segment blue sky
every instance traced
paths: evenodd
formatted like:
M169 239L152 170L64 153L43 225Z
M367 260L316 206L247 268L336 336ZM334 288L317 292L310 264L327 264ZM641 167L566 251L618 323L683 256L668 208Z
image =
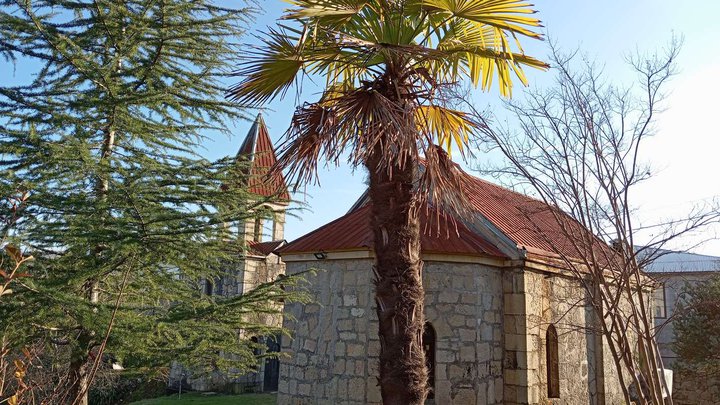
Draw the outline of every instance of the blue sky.
M699 0L688 2L661 0L612 0L600 1L578 0L539 0L534 2L548 34L562 49L571 50L579 48L591 58L603 64L609 77L620 83L630 83L634 76L625 63L625 57L637 50L650 53L665 46L674 34L685 39L678 63L679 73L670 84L671 93L667 101L667 110L658 119L658 135L645 144L644 157L656 170L656 177L636 191L635 202L638 209L640 221L644 224L678 216L712 197L720 197L720 156L720 134L715 120L720 92L720 25L716 22L720 11L720 0ZM344 166L326 168L320 171L320 186L309 185L293 197L304 204L305 211L294 210L295 216L288 219L285 238L292 240L344 214L364 189L364 172ZM317 99L318 87L306 79L301 96L291 92L282 100L277 100L268 106L265 116L273 141L278 143L287 128L296 102L311 101ZM226 124L232 129L232 136L211 134L201 153L211 159L235 154L252 122L241 121ZM280 0L258 0L258 4L266 9L258 17L246 40L251 43L257 41L251 36L274 22L288 4ZM488 106L502 116L498 92L494 89L488 93L477 92L474 96L480 110ZM13 67L3 63L0 67L0 80L25 81L31 72L21 66ZM527 70L531 86L545 87L552 84L553 73ZM546 42L525 40L522 44L528 54L544 59L548 51ZM720 237L720 226L701 235L685 239L674 247L684 248L692 245L701 238ZM720 256L720 239L693 250ZM494 159L491 155L475 152L479 161ZM522 97L522 88L517 84L514 97Z
M658 135L645 145L644 154L657 173L651 181L637 190L635 201L643 224L678 216L692 207L720 194L720 161L718 154L720 139L715 118L720 90L720 45L716 42L720 35L720 26L716 19L720 12L720 2L713 0L686 2L640 0L628 1L541 0L534 2L548 34L561 48L569 50L579 48L591 58L603 64L609 77L621 83L631 83L634 77L624 59L637 50L651 52L661 49L674 35L683 37L684 43L678 62L679 73L670 84L671 93L667 101L667 111L662 114L658 122ZM287 219L286 238L292 240L344 214L364 189L364 172L343 166L327 168L320 172L320 186L309 185L294 198L306 204L306 210L295 212L299 217ZM317 88L307 81L300 97L292 93L268 106L272 111L265 114L272 138L278 142L287 128L296 101L314 101L317 96ZM208 157L218 157L238 147L250 123L236 123L233 139L224 138L207 145ZM261 29L270 24L288 4L278 0L268 0L260 3L267 9L254 26ZM476 93L476 103L498 110L500 104L497 90L486 93ZM523 45L527 54L543 58L547 53L547 43L536 41L524 41ZM552 72L527 72L532 86L549 86L552 81ZM692 246L701 238L720 236L720 229L716 227L703 234L684 239L673 247L680 248ZM714 241L693 250L720 256L720 242ZM514 97L522 97L522 88L516 87ZM493 159L478 152L477 159Z

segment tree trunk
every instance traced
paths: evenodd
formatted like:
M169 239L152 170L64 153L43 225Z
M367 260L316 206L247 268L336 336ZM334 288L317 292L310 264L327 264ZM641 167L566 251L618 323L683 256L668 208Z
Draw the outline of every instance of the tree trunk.
M88 405L88 398L90 379L90 374L91 364L88 360L87 352L83 348L84 344L80 344L79 347L73 349L68 375L68 381L70 385L69 390L63 402L69 405ZM87 340L81 336L80 341ZM81 332L85 335L87 333Z
M380 374L379 381L384 405L423 404L428 392L425 359L421 341L424 327L424 291L422 283L422 263L420 259L420 223L414 206L413 179L418 163L409 161L403 168L396 164L392 164L392 175L388 174L387 166L382 164L382 151L378 146L366 165L369 171L369 194L372 205L371 226L373 230L374 240L377 314L379 319L380 359Z
M70 386L67 403L71 405L88 405L89 387L94 376L92 370L93 365L90 361L89 354L95 343L90 331L83 329L78 340L78 345L73 350L68 375ZM111 129L109 124L104 136L100 157L101 164L109 158L115 146L115 131ZM97 304L100 298L99 282L97 278L91 278L85 283L86 297L91 304ZM109 186L108 178L101 175L96 180L96 195L98 201L104 201L107 197ZM96 245L94 254L98 255L106 248L101 245ZM111 124L114 120L114 116L107 121ZM98 351L97 356L102 356L102 351Z

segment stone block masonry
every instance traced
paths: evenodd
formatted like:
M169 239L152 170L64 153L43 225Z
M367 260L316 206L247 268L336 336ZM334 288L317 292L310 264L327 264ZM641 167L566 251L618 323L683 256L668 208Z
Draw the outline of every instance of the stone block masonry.
M435 331L434 397L427 404L485 405L490 404L586 404L622 403L622 397L607 346L596 332L596 315L588 304L584 290L578 282L567 275L525 267L521 263L514 267L496 267L460 260L448 255L440 261L425 261L423 274L426 293L425 310L426 318ZM293 339L284 341L283 351L287 353L281 364L278 404L381 404L381 397L377 383L379 346L371 277L372 259L355 259L340 260L287 261L287 273L296 273L313 267L323 269L309 279L309 290L316 300L310 305L290 304L286 306L285 326L293 333ZM559 398L549 398L547 367L547 331L551 323L556 330Z
M285 326L293 332L293 340L285 340L283 350L289 354L281 362L278 404L381 404L381 399L377 379L377 357L379 353L378 327L374 305L371 277L372 259L287 263L288 274L314 267L322 269L308 281L316 302L308 305L290 304L286 308ZM425 262L424 281L426 292L426 317L436 330L436 361L434 399L427 403L448 404L503 404L503 300L501 271L497 268L471 263Z
M602 343L602 338L594 327L597 318L587 299L585 291L577 281L567 276L530 270L526 268L506 269L503 275L505 352L504 366L505 404L604 404L624 403L616 378L608 378L614 368L611 358L603 353L608 349ZM558 361L560 394L558 398L549 398L548 386L546 333L551 324L556 329L558 337Z

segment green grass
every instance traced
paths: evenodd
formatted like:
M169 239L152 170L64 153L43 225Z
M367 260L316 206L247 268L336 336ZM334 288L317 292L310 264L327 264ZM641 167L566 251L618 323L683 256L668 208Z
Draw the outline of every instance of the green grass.
M132 403L129 405L276 405L276 395L272 394L255 394L233 395L205 395L193 393L183 394L179 397L176 395L144 400Z

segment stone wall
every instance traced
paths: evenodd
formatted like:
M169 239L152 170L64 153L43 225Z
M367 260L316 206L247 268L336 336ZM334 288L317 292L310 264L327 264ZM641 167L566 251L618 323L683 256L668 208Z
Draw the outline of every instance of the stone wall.
M426 295L426 318L434 325L437 335L435 404L503 404L503 313L502 278L500 269L481 265L426 262L424 272Z
M316 302L305 305L294 303L286 305L284 326L292 332L292 339L284 339L282 351L289 355L281 359L278 404L311 404L336 403L336 399L341 398L347 403L363 404L367 401L377 401L369 376L374 371L365 360L367 356L377 356L377 346L370 344L368 329L372 328L370 320L370 260L344 260L340 261L286 263L288 275L312 268L320 267L316 274L308 277L308 289Z
M275 280L280 274L284 274L285 270L285 265L277 255L271 253L267 257L261 258L248 257L245 261L244 271L238 275L237 281L241 283L237 289L239 294L252 290L260 284L269 282Z
M262 364L257 372L252 372L241 376L230 378L226 374L218 372L214 372L210 374L195 375L185 367L177 363L173 363L170 368L168 379L168 388L175 391L221 392L231 394L253 393L262 391L263 381L263 375Z
M283 351L289 354L281 362L278 404L380 404L381 398L377 384L378 328L372 292L371 271L372 261L355 259L287 263L288 274L315 267L323 269L309 279L309 287L317 302L308 305L290 304L286 308L285 326L293 332L293 339L284 341ZM426 295L426 317L436 330L436 361L435 404L503 404L502 355L502 285L500 269L481 265L464 263L426 262L424 272Z
M505 404L584 404L622 403L622 395L615 379L609 378L607 371L614 368L611 358L605 355L606 350L601 343L603 339L586 326L593 326L595 315L590 306L586 305L584 290L576 281L558 274L539 272L524 269L506 270L503 279L505 321L504 325L506 346L505 359ZM560 391L559 398L548 398L546 334L550 324L556 328L558 340Z
M183 388L195 391L216 391L232 393L257 392L262 391L266 361L260 361L256 371L241 376L229 378L226 374L217 372L207 375L196 375L190 370L175 362L171 367L168 380L168 386L176 390L181 384ZM251 290L260 284L274 280L281 274L285 273L285 265L276 254L271 254L266 257L248 257L240 263L240 268L228 271L212 283L212 294L228 298L240 295ZM247 320L253 323L260 323L279 327L282 323L282 314L247 314ZM248 339L252 336L245 336L240 330L239 339ZM206 281L198 288L204 288ZM261 340L267 337L256 336Z
M607 404L623 403L622 393L614 372L614 365L603 338L586 326L594 324L595 314L585 301L585 293L579 283L559 274L530 270L526 268L504 269L477 264L426 261L424 271L427 320L432 323L437 335L435 397L429 404ZM284 343L283 351L287 353L281 364L278 404L380 404L376 364L379 349L371 277L371 259L288 262L288 272L293 273L316 267L323 269L309 279L309 288L317 302L307 305L291 304L286 306L285 326L293 333L293 339ZM551 323L558 331L560 398L548 398L546 347L546 331Z

